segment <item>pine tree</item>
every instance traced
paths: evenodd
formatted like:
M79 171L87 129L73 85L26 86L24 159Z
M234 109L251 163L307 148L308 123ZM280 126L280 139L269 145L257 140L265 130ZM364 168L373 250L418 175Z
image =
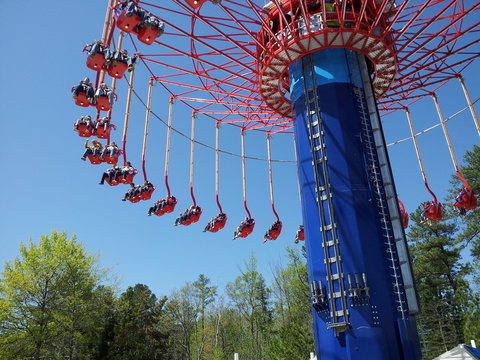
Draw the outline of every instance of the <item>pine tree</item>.
M423 343L424 355L428 360L456 346L464 340L463 331L464 321L463 314L470 291L469 285L465 277L471 272L471 267L462 263L461 254L462 246L455 237L457 226L451 221L428 223L424 221L421 215L422 209L418 209L411 217L413 221L408 235L416 284L420 300L421 313L418 319L419 332Z

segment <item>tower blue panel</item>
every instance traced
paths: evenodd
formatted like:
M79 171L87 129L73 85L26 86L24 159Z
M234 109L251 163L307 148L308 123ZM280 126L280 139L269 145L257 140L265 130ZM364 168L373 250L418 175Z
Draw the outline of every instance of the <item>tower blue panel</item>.
M290 66L292 106L295 114L295 132L305 231L309 277L312 284L312 296L315 340L318 359L383 360L418 359L416 331L414 321L409 317L401 275L398 270L398 259L392 238L389 214L385 210L386 199L380 172L357 54L346 49L327 49L307 56Z

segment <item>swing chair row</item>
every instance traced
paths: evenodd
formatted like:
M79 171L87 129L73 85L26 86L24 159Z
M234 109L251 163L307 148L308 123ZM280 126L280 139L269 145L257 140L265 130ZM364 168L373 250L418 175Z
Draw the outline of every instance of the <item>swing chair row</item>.
M461 216L465 216L467 212L476 209L478 205L478 198L474 191L462 175L456 158L446 124L436 94L432 93L431 95L435 105L439 119L448 147L449 151L456 174L459 180L463 183L464 187L454 201L452 206L458 211ZM409 109L405 107L405 111L413 142L420 169L426 190L431 194L433 200L424 203L424 209L422 215L428 222L442 221L444 211L442 203L439 202L434 192L430 189L427 178L416 135L410 113ZM402 222L405 229L408 225L408 214L405 210L403 204L399 200ZM477 118L472 107L470 107L474 120ZM469 100L468 93L465 93L468 101ZM463 87L463 82L460 78ZM464 86L464 91L466 90Z

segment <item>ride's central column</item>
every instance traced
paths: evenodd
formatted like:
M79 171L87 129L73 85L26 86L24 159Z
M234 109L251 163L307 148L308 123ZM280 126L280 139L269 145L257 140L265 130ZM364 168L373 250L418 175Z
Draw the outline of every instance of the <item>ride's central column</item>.
M370 359L419 359L414 326L409 321L408 309L393 236L381 172L377 151L363 84L370 84L370 79L362 78L361 66L366 67L365 61L351 49L325 49L304 57L289 66L291 100L295 118L295 132L305 231L309 277L311 284L315 340L318 359Z

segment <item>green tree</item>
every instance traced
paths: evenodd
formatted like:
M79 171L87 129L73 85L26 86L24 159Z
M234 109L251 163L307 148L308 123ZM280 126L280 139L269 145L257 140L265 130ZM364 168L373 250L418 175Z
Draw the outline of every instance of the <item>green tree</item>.
M274 282L272 288L273 300L274 321L267 338L266 353L269 359L276 360L290 359L293 360L301 360L307 358L309 352L314 351L314 344L312 327L311 306L309 286L306 262L297 249L287 248L287 258L290 260L286 267L277 267L274 272Z
M137 284L133 287L128 287L118 300L113 329L114 338L112 343L108 352L108 359L117 360L151 360L164 359L167 347L168 335L165 331L162 322L163 309L167 300L166 296L159 300L156 296L146 285L141 284Z
M196 329L197 320L199 312L194 292L194 288L191 283L187 283L181 288L173 292L169 297L170 301L166 304L166 314L169 320L169 328L172 335L171 354L171 358L177 360L192 360L193 348L192 342Z
M196 356L197 360L201 360L205 358L204 354L206 343L206 330L205 332L207 310L208 306L214 302L216 297L217 287L215 286L210 286L210 279L203 274L200 274L197 280L193 284L193 290L200 317L197 322L197 326L195 330Z
M424 354L428 360L450 349L464 341L463 329L465 321L464 314L471 291L466 277L471 271L470 265L462 263L461 254L462 246L455 238L457 227L452 221L446 221L430 223L424 222L421 215L422 209L418 209L411 217L413 221L408 236L410 244L413 268L420 300L421 313L418 319L418 324L423 343Z
M257 270L255 257L251 256L246 266L246 270L231 283L227 284L227 294L238 311L241 318L245 324L245 341L242 345L240 353L242 358L249 360L259 360L264 359L264 337L268 327L271 322L271 313L269 307L269 302L270 290L267 286L263 277Z
M75 237L69 239L65 233L52 232L52 235L42 235L37 245L30 241L28 245L20 244L20 254L13 262L6 262L0 283L0 355L4 359L84 359L95 346L95 340L89 337L89 330L94 326L99 326L96 306L101 274L96 265L96 260L85 252L84 247L77 243Z
M466 217L461 218L463 225L462 229L459 235L459 239L467 245L471 244L471 253L477 263L480 261L480 211L477 207L477 210L469 211ZM475 145L471 151L467 151L464 156L464 165L460 166L461 173L478 196L480 193L480 146ZM464 187L463 183L454 175L452 182L454 185L452 189L450 189L451 197L458 195L459 191Z

